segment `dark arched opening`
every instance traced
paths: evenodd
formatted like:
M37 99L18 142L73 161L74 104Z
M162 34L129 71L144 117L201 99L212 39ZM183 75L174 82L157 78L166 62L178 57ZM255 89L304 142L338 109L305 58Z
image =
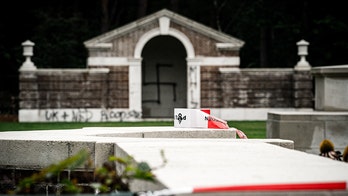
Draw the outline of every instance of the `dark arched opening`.
M144 47L142 53L142 112L143 118L172 118L173 116L174 108L178 108L187 107L187 74L186 51L182 43L177 39L171 36L157 36L148 41Z

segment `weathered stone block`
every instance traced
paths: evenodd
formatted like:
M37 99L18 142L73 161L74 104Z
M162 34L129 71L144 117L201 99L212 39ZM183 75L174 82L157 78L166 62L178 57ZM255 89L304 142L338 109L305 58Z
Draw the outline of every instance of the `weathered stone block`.
M334 111L348 111L348 65L342 65L340 66L332 66L312 68L312 72L315 78L315 110Z
M27 168L40 168L47 167L48 165L56 163L78 152L82 149L85 149L91 152L92 156L91 156L94 160L94 142L81 142L59 141L48 141L32 140L31 141L29 137L28 140L21 140L11 141L1 140L0 145L1 149L8 149L0 151L0 165L15 165L16 167ZM30 146L30 150L28 153L28 146Z
M24 91L28 90L29 91L34 91L38 90L38 86L37 83L33 83L21 82L20 80L19 86L19 90Z
M39 98L39 93L34 91L21 91L19 94L19 99L24 100L34 100Z
M293 140L295 144L295 149L311 153L318 154L320 142L324 139L330 139L335 145L335 149L343 151L347 144L348 138L348 112L335 113L312 111L314 112L272 112L268 113L267 126L267 138L277 138Z
M23 109L32 109L37 108L39 107L39 103L38 102L34 100L35 101L31 100L21 100L19 103L19 107Z
M313 85L312 81L303 81L299 82L295 82L293 83L294 87L294 89L313 89Z

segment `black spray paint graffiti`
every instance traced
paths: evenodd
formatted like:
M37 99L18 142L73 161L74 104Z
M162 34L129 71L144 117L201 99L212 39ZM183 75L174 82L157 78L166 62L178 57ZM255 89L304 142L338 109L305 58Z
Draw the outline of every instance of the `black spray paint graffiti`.
M73 110L45 110L45 119L46 121L55 122L89 122L93 119L94 120L99 120L93 118L93 112L87 109L77 109ZM132 118L137 119L141 118L141 112L140 112L133 110L129 111L109 110L104 109L100 111L100 121L102 122L113 121L123 121L123 120Z
M53 121L78 122L89 122L92 117L93 117L93 113L89 111L86 109L79 109L75 110L67 111L47 110L45 112L45 117L46 121Z
M120 111L106 110L102 110L101 113L101 121L116 121L114 120L123 121L125 119L135 118L136 119L141 118L141 113L134 110L128 111Z

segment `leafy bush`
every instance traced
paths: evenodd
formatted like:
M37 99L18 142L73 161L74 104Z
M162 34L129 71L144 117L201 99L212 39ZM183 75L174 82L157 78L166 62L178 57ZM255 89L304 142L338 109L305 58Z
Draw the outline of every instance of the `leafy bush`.
M123 157L110 156L108 160L100 167L94 169L94 181L87 184L94 190L94 194L130 191L129 187L132 180L136 179L155 182L155 176L152 171L160 167L152 168L145 162L135 163L133 158L131 156ZM84 165L85 168L89 168L92 166L90 156L87 150L81 150L80 152L66 159L61 161L57 164L53 164L41 170L41 171L19 181L15 190L10 192L10 194L36 194L37 185L52 185L53 183L56 188L56 194L65 193L81 193L82 189L76 178L71 179L69 175L63 177L62 173L65 171L72 171L79 167ZM159 167L165 166L166 162L163 151L160 152L164 163ZM122 169L115 169L120 168Z

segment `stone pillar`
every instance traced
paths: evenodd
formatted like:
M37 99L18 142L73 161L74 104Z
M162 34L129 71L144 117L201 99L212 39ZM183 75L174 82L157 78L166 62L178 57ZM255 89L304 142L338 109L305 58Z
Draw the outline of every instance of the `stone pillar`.
M198 59L187 59L187 107L190 108L200 108L200 67L201 61Z
M22 115L22 111L26 109L38 108L39 106L39 102L38 100L39 96L37 79L37 75L36 71L37 69L33 62L32 63L31 58L33 55L33 47L35 44L28 40L22 43L23 49L23 54L26 58L19 70L20 71L19 80L19 115L19 122L20 122L25 118L29 118L27 117Z
M141 113L142 109L142 87L141 74L142 72L141 67L141 63L142 59L140 58L131 58L133 59L129 59L129 110L133 110L138 112Z
M310 64L307 62L305 57L308 55L308 47L309 43L304 40L300 40L297 44L298 48L298 55L300 56L300 60L296 65L294 68L293 83L293 91L294 107L297 108L313 108L314 97L313 92L313 80L312 76L310 72L311 68Z
M293 97L294 101L293 103L295 108L312 108L314 107L314 103L313 82L313 78L310 72L311 71L295 71L293 75Z

